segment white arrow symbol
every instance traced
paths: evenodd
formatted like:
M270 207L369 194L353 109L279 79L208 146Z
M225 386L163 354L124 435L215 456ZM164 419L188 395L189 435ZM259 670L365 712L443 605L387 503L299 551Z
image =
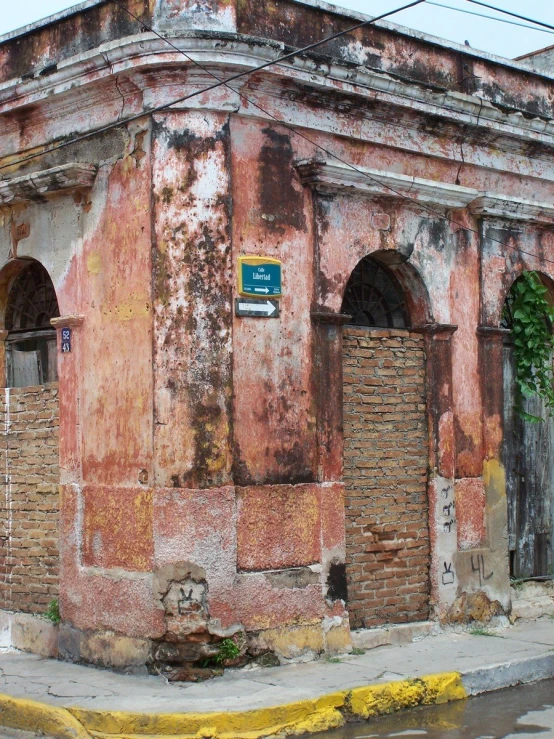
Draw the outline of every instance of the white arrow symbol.
M254 288L254 291L257 292L261 292L267 294L269 291L270 290L266 287L262 288Z
M275 305L268 301L265 303L243 303L239 302L239 309L254 312L265 313L269 316L273 315L273 314L277 309Z

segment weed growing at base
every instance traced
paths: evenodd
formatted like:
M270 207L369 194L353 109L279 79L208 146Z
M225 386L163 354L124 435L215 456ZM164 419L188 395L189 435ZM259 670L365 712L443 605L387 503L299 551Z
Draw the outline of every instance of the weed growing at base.
M58 625L61 621L60 613L59 608L59 603L58 599L52 599L49 603L46 611L44 615L49 620L55 625Z

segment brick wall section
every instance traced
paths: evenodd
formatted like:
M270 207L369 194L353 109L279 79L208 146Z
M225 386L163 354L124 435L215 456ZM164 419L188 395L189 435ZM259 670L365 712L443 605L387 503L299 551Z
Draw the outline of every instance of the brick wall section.
M33 613L44 613L49 602L58 595L58 523L59 499L59 411L57 382L46 386L0 390L0 471L2 486L0 505L0 608Z
M352 628L425 620L429 614L429 555L428 506L426 489L428 453L428 443L425 404L425 360L422 336L406 331L356 328L348 326L344 330L343 368L344 372L344 478L346 485L346 525L348 604Z

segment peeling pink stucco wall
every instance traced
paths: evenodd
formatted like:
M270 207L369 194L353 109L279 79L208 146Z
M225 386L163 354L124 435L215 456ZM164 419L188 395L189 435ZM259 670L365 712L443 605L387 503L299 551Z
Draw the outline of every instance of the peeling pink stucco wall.
M60 357L61 599L66 655L75 658L86 651L82 634L108 631L138 640L161 640L169 627L157 582L167 567L191 568L204 589L203 627L212 635L243 630L285 655L299 628L316 653L330 647L330 622L342 635L333 648L348 648L347 602L329 596L331 568L345 559L342 445L341 304L350 273L364 256L372 255L393 271L405 291L412 327L425 336L430 469L428 483L432 553L430 596L435 617L446 619L460 596L480 590L509 609L502 466L501 341L496 333L504 299L514 279L525 269L537 269L554 280L553 218L543 207L487 212L470 204L484 193L543 204L552 202L553 82L509 63L494 62L469 50L437 45L391 29L369 27L333 45L334 73L309 57L244 78L238 92L223 87L20 166L12 159L212 84L214 79L158 40L136 39L139 28L108 4L77 13L0 47L3 90L0 96L2 177L12 178L74 161L98 167L93 185L0 204L1 310L17 259L38 258L52 275L62 313L75 329L73 353ZM193 17L190 3L133 3L143 21L186 31L220 75L261 61L280 43L300 45L341 27L349 19L289 0L214 2ZM284 292L278 320L234 316L238 256L256 254L282 259ZM306 181L298 164L301 160L337 162L329 151L357 168L426 180L402 192L370 190L362 173L357 183ZM472 89L458 77L465 60L479 80ZM454 206L445 193L447 187L475 192ZM14 245L14 227L28 221L31 235ZM483 585L471 554L495 574ZM273 119L284 119L310 139L301 138ZM94 34L85 34L85 18L98 24ZM59 66L41 77L40 70L53 59ZM232 34L219 43L204 31Z

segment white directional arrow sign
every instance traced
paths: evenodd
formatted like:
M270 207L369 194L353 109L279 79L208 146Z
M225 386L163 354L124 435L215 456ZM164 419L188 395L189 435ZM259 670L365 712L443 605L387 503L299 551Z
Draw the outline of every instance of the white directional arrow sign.
M245 311L264 313L270 316L277 310L275 306L269 302L258 305L251 303L239 303L239 309Z
M257 288L254 288L255 292L259 293L263 293L267 295L269 293L269 289L267 287L259 288L255 287Z
M279 302L276 300L259 300L251 298L247 299L242 298L237 298L235 302L235 311L237 316L262 317L272 318L279 316Z

